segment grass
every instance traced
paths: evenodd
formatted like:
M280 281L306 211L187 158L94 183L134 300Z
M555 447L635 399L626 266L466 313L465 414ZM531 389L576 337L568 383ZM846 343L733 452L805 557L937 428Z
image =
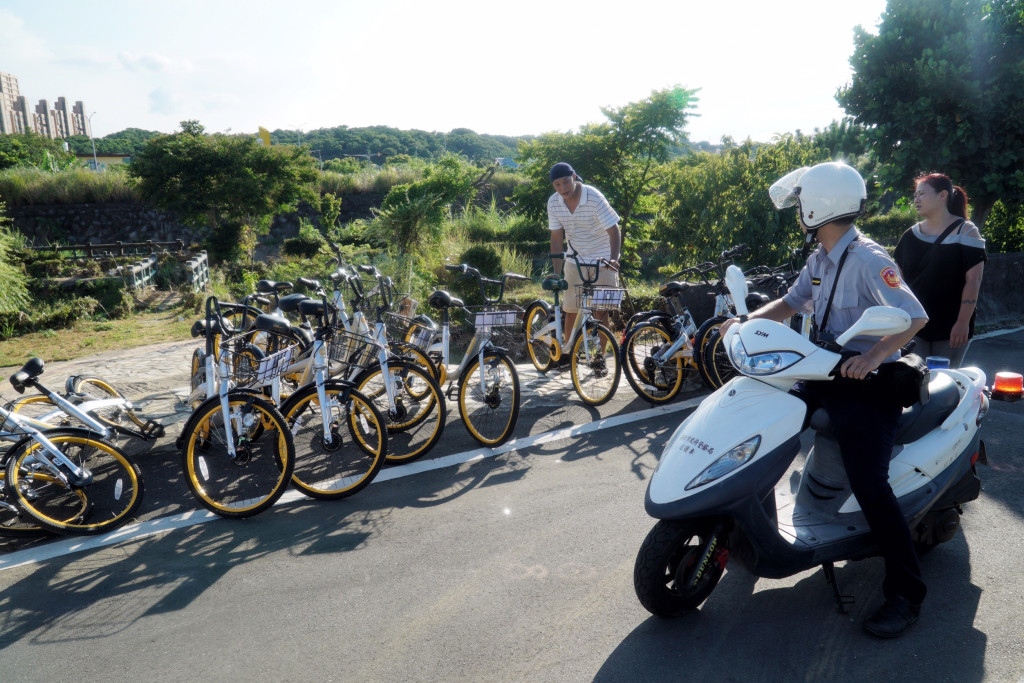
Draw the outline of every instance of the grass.
M36 355L46 361L69 360L106 351L125 350L146 345L191 339L189 329L196 316L187 316L176 310L158 312L138 313L122 320L104 321L82 320L75 323L71 328L62 330L44 330L0 342L0 368L17 367Z

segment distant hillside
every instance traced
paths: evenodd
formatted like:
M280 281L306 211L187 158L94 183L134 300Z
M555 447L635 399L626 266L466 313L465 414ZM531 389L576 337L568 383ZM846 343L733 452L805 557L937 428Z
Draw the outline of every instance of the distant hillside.
M400 154L422 158L432 158L448 153L461 154L473 161L491 161L500 157L514 157L518 140L527 138L481 134L466 128L458 128L446 133L417 130L402 130L385 126L350 128L345 126L301 132L277 129L271 133L271 141L276 144L295 144L299 142L310 147L311 153L324 161L337 158L354 157L367 157L375 163L388 157Z
M334 159L355 158L366 158L378 164L390 157L401 155L428 159L451 153L463 155L472 161L491 162L498 158L515 158L518 140L529 140L535 136L506 136L477 133L467 128L456 128L446 133L417 130L404 130L383 126L357 127L340 126L307 131L277 129L271 132L272 144L301 144L309 147L312 155L324 162ZM130 128L94 140L97 154L125 154L134 156L148 140L161 134L157 131ZM86 155L93 153L90 138L83 136L75 136L67 139L71 153ZM702 142L690 144L691 149L715 151L722 146ZM672 150L674 156L688 152L686 145Z

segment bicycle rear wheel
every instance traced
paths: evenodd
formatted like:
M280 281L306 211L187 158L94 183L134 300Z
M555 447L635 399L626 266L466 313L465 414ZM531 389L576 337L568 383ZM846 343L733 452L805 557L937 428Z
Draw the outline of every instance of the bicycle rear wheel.
M88 413L98 420L115 428L124 427L135 429L142 429L146 428L146 422L137 416L122 393L103 379L92 376L79 376L72 382L72 391L77 394L84 395L89 400L122 399L119 404L100 408L90 409Z
M6 471L0 471L0 500L14 509L0 505L0 536L19 538L49 535L53 532L43 527L29 515L20 513L17 503L17 497L8 493L5 487ZM83 517L88 509L88 499L82 489L77 489L74 495L64 495L63 512L54 504L50 514L66 522ZM27 474L23 483L26 488L40 488L59 483L51 476L40 472Z
M458 385L458 404L461 417L470 435L483 445L493 447L503 444L511 437L517 422L520 406L520 386L517 372L514 365L505 354L494 352L485 352L483 362L483 379L481 379L481 365L479 357L475 358L463 372Z
M190 490L204 507L224 517L237 518L252 516L272 506L285 491L292 476L295 464L294 442L284 417L271 402L255 394L246 392L231 392L228 397L230 418L229 424L236 453L232 458L227 449L225 418L218 395L204 402L189 420L183 432L183 471Z
M537 370L543 373L550 369L552 362L558 360L560 349L553 335L538 336L538 331L544 327L549 321L549 315L546 309L539 303L535 303L528 308L524 314L524 330L526 338L527 350L532 363Z
M603 325L589 321L583 333L579 334L574 342L570 362L572 381L577 393L584 402L594 406L602 405L613 397L620 380L619 348L610 330Z
M623 371L629 384L641 398L653 404L663 404L672 400L681 390L685 377L696 370L685 363L682 358L670 358L660 362L655 360L654 355L660 350L666 348L672 344L671 334L659 325L651 323L644 323L635 326L623 344Z
M143 486L139 469L123 451L84 430L70 429L44 431L44 436L71 461L88 472L88 482L82 485L69 485L38 458L43 448L36 440L22 440L9 455L6 472L5 484L8 495L15 498L18 506L44 529L61 534L92 535L112 530L128 522L142 503Z
M321 499L337 499L349 496L363 489L375 478L385 461L388 437L384 419L367 398L344 383L332 382L325 385L326 408L320 405L316 385L307 386L292 396L282 408L295 442L296 462L291 484L309 497ZM323 418L325 409L328 415L331 438L329 444L324 437Z

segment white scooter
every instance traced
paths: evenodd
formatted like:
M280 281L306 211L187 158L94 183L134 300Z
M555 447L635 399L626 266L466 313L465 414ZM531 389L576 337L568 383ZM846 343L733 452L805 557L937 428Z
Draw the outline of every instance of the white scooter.
M807 416L807 403L789 391L800 380L830 381L843 356L815 344L783 324L761 319L746 320L746 310L741 310L741 324L730 327L724 343L739 374L707 398L673 433L650 480L645 501L646 511L658 521L641 546L634 568L635 592L645 608L658 616L677 616L697 608L712 592L730 561L759 577L782 578L822 565L840 610L849 599L842 596L835 582L833 563L877 555L865 517L851 492L839 452L824 409ZM974 465L985 462L984 444L979 440L979 427L990 405L985 375L979 368L932 370L928 388L930 399L904 410L890 465L890 483L907 520L920 553L954 537L964 503L978 498L981 485ZM853 326L835 341L841 347L859 335L879 337L908 330L911 318L902 310L889 307L869 308ZM782 481L801 449L800 434L809 425L817 431L801 472ZM746 286L742 272L734 266L727 272L727 282L738 308L745 308Z

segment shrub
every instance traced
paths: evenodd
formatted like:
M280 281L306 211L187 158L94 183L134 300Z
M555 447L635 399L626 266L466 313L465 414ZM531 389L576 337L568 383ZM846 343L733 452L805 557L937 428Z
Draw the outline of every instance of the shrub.
M316 255L327 243L324 237L308 219L301 218L299 233L297 237L285 239L281 252L286 255L310 258Z

